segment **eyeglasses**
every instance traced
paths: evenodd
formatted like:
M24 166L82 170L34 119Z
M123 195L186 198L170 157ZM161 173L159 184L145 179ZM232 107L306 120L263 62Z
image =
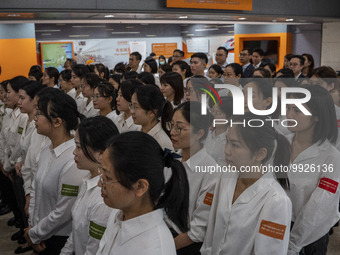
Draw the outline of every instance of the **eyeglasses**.
M129 103L129 109L134 111L140 108L139 106L134 105L131 103Z
M250 54L245 53L241 53L240 52L239 57L244 56L248 56Z
M299 65L299 63L289 63L289 66L293 66L294 67Z
M83 83L81 86L80 84L80 89L84 89L85 87L85 85Z
M117 180L110 181L104 182L102 175L102 167L100 166L98 166L99 179L102 187L105 185L103 184L115 183L119 183L119 181Z
M170 132L172 129L175 135L180 135L182 130L186 131L187 130L189 129L187 128L180 128L179 126L172 123L170 123Z
M98 94L96 95L92 95L91 98L93 99L97 99L101 97L107 98L106 97L108 96L103 96Z
M43 114L38 110L37 109L35 116L36 117L40 116L41 115Z

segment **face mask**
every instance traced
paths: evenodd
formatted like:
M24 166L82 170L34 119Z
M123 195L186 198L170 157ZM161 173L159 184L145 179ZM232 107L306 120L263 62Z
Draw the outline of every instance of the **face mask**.
M162 65L165 64L165 61L160 61L161 66Z

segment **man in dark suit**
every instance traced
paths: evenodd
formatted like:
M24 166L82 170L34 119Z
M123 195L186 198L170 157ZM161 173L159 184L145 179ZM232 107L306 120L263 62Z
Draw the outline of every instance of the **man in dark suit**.
M293 71L295 78L295 80L299 83L301 83L302 80L306 78L302 73L303 66L304 66L305 59L300 55L293 55L290 60L289 65L290 69Z
M252 53L251 49L247 48L243 49L242 48L240 55L239 53L240 61L242 64L243 77L245 78L252 77L253 73L255 69L255 68L250 62L251 56L252 58Z

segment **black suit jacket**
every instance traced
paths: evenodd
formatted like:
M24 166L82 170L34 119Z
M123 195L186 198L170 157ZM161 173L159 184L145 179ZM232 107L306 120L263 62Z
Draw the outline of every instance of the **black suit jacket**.
M254 73L255 68L251 63L250 66L249 64L243 72L243 76L244 78L248 78L253 76L253 71Z

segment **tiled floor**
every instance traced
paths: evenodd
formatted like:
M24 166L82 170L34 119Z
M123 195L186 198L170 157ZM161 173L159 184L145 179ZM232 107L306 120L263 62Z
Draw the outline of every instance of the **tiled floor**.
M17 231L19 229L17 229L13 227L9 227L7 226L7 222L12 216L11 212L10 214L4 215L5 216L0 216L0 255L10 255L14 254L14 250L19 246L16 242L10 240L11 235ZM340 227L336 227L335 229L334 227L334 233L330 238L330 243L329 243L327 255L339 255L340 253ZM32 253L30 252L26 252L28 253L24 253L24 255L28 255Z

